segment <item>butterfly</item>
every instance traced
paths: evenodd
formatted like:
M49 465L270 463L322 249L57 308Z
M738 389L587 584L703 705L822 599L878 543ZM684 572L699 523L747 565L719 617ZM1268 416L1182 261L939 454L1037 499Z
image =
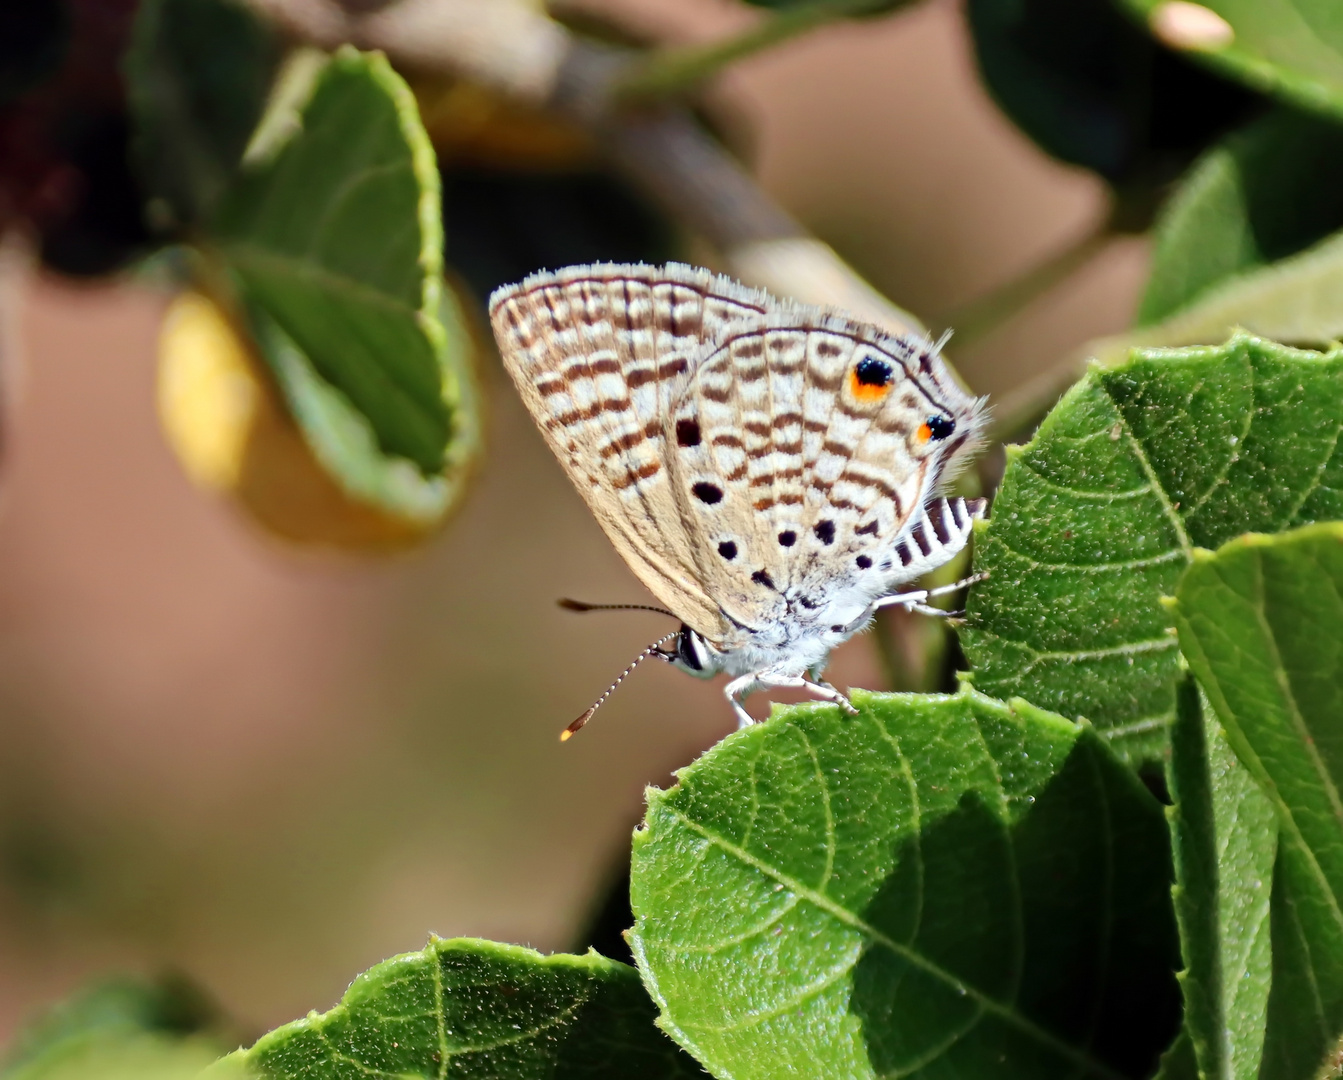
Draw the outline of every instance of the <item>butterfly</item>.
M782 300L707 270L670 262L665 266L595 264L537 273L490 296L490 318L504 364L541 433L616 549L681 628L649 646L587 713L565 730L572 735L642 659L655 655L696 676L730 675L725 694L743 725L753 722L741 701L760 688L802 688L852 710L844 694L821 678L831 650L868 625L877 609L891 605L942 615L926 602L937 590L899 590L963 550L985 500L935 497L981 442L986 405L957 386L939 355L941 344L916 335L895 335L839 312ZM568 605L581 610L627 605Z

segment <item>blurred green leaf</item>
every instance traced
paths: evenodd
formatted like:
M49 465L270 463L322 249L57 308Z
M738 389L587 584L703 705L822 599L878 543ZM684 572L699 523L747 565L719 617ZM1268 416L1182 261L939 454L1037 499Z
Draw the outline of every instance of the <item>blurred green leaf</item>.
M1202 149L1245 116L1254 99L1244 91L1156 44L1109 0L968 0L967 11L980 71L990 93L1009 116L1049 154L1096 171L1118 187L1150 188L1177 175Z
M1343 766L1343 524L1332 521L1276 536L1248 535L1225 544L1217 552L1197 551L1172 604L1182 648L1214 708L1236 755L1263 788L1277 813L1282 851L1274 888L1273 937L1274 977L1265 1050L1266 1070L1271 1076L1314 1076L1343 1032Z
M359 976L335 1008L271 1031L248 1050L230 1056L267 1080L367 1077L450 1077L466 1080L621 1080L636 1076L643 1080L703 1076L698 1067L655 1028L655 1013L633 969L595 954L543 956L529 949L470 939L433 940L425 950L389 959Z
M1180 664L1171 619L1158 599L1173 592L1195 546L1214 546L1247 530L1276 531L1308 522L1343 517L1343 456L1338 439L1343 411L1343 349L1322 357L1241 334L1218 347L1134 351L1122 366L1093 370L1063 398L1025 448L1009 448L1008 465L987 526L977 536L974 568L990 576L971 589L962 640L979 689L997 696L1025 695L1058 713L1089 718L1122 755L1138 760L1161 755L1174 714L1174 681Z
M0 1067L0 1080L177 1080L194 1077L216 1059L222 1048L220 1036L212 1031L219 1021L214 1008L193 985L175 977L153 982L121 978L92 987L61 1004L22 1033Z
M1006 706L967 689L954 696L853 694L857 717L821 705L781 709L771 720L735 733L679 774L676 788L650 794L645 826L635 834L633 862L634 951L667 1031L717 1075L738 1080L831 1077L1113 1078L1150 1076L1178 1027L1177 951L1171 903L1168 837L1160 805L1092 732L1019 701Z
M440 319L447 336L447 347L439 355L444 398L454 419L453 438L439 473L425 475L410 460L382 452L370 421L353 406L347 397L325 380L308 357L259 303L247 304L248 319L257 345L275 376L288 409L317 460L343 490L360 504L376 507L420 530L432 525L457 504L482 446L480 391L472 364L476 348L469 326L469 317L452 289L445 286L440 297Z
M322 69L287 141L280 142L264 160L251 163L224 201L218 220L216 241L253 302L260 305L311 362L313 368L366 418L382 451L409 459L428 475L442 470L450 436L450 417L442 386L446 333L439 319L443 245L437 167L410 91L380 54L362 54L345 46Z
M1192 678L1184 679L1177 692L1177 720L1172 730L1169 778L1173 805L1169 812L1176 885L1174 895L1185 967L1180 977L1185 1003L1184 1022L1203 1077L1227 1080L1252 1080L1259 1075L1271 978L1270 900L1277 843L1277 826L1273 806L1231 750L1214 718L1203 710L1198 689Z
M147 193L160 198L172 219L155 223L196 229L206 224L235 175L244 151L263 111L278 58L278 45L268 27L238 0L145 0L139 5L125 68L130 107L135 126L133 149Z
M1343 234L1335 234L1304 252L1227 279L1211 287L1194 302L1160 322L1088 343L1077 354L1105 366L1122 363L1133 349L1216 344L1239 328L1266 339L1306 345L1327 346L1343 337Z
M1186 307L1215 286L1306 249L1343 226L1343 126L1292 111L1282 110L1263 118L1210 152L1192 169L1162 213L1157 224L1151 274L1137 319L1139 325L1157 323ZM1343 295L1340 291L1338 307L1343 310Z
M1255 88L1311 109L1343 116L1343 8L1332 0L1200 0L1200 5L1224 19L1233 35L1229 43L1211 41L1200 47L1191 43L1189 54ZM1163 9L1174 7L1166 0L1121 0L1138 15L1159 25Z

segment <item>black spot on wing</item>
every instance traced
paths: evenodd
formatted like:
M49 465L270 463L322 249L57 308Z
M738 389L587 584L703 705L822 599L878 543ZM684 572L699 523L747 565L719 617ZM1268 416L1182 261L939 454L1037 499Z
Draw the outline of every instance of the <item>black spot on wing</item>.
M697 482L692 487L692 492L701 502L712 505L721 501L723 497L723 490L712 483L704 482Z
M817 538L824 544L828 545L834 543L835 533L835 525L833 521L827 519L819 522L815 525L813 531Z
M701 441L701 431L698 423L692 419L683 419L676 422L676 436L678 445L682 447L693 447L699 445Z

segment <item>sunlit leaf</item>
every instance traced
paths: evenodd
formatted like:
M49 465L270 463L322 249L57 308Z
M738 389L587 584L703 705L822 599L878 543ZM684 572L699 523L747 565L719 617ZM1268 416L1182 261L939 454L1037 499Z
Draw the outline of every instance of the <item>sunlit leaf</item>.
M975 567L990 576L971 590L962 638L979 689L1002 697L1020 695L1066 715L1086 717L1125 754L1138 759L1161 754L1174 712L1174 682L1180 661L1171 618L1158 601L1173 591L1196 546L1215 546L1247 530L1277 531L1307 522L1343 517L1343 459L1338 438L1343 419L1343 350L1321 356L1239 334L1221 347L1135 351L1123 365L1091 371L1056 407L1027 446L1013 450L989 523L977 536Z
M470 939L434 940L425 950L389 959L359 976L336 1007L272 1031L249 1049L232 1056L265 1080L363 1080L368 1077L450 1077L462 1080L621 1080L670 1080L704 1075L694 1063L655 1028L655 1013L633 969L595 954L543 956L529 949Z
M631 941L647 986L661 1009L661 1025L716 1075L737 1080L830 1077L1147 1077L1176 1032L1179 1017L1168 839L1160 805L1092 732L1021 702L1005 705L968 690L954 696L854 694L859 716L820 706L793 707L730 737L678 775L676 788L651 794L645 826L635 835L631 897L637 920Z
M381 56L342 48L321 71L289 137L247 171L225 200L217 223L218 246L252 302L258 303L311 362L315 370L366 418L383 452L405 457L427 474L441 470L451 435L449 408L443 396L441 354L448 344L439 316L443 243L437 167L409 90Z

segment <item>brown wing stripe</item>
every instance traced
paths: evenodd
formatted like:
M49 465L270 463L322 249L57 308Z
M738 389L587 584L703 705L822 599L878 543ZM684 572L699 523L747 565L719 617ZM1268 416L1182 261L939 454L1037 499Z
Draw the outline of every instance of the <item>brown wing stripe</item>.
M630 389L636 389L652 381L660 381L670 377L682 374L687 370L687 361L682 357L677 357L659 364L656 370L645 368L631 371L627 378L627 384Z
M623 490L655 475L662 469L658 462L648 462L638 468L619 477L613 482L613 487L618 490Z
M641 444L651 438L661 435L662 431L661 424L655 421L648 424L641 430L629 432L607 443L600 448L599 455L603 458L608 458L629 450Z

